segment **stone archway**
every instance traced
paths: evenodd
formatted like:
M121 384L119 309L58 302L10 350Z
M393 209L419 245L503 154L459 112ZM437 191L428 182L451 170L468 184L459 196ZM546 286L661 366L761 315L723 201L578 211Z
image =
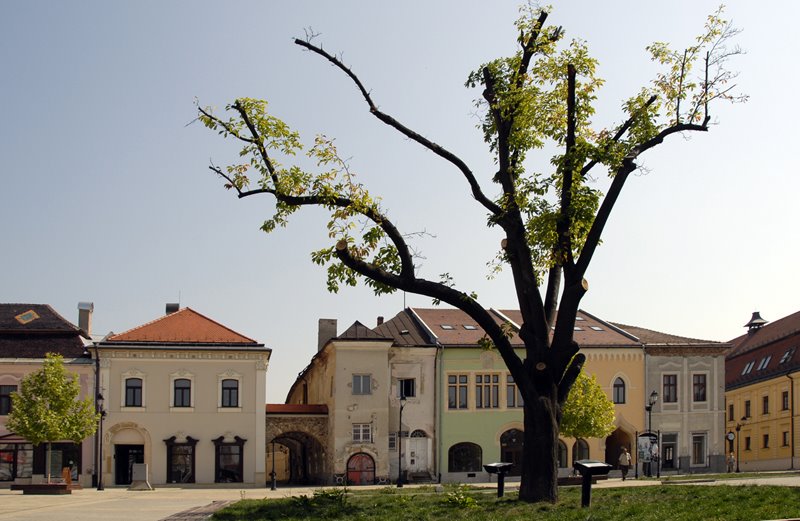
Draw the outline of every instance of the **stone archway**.
M633 454L631 437L627 432L620 428L618 428L606 438L605 445L605 462L616 467L617 466L620 454L623 447L627 448L630 453Z
M289 484L318 485L327 483L329 474L324 447L315 437L307 433L295 431L283 433L268 441L267 446L267 472L272 473L272 459L274 453L276 468L276 475L282 477L284 482ZM278 470L280 459L284 458L284 471L279 474Z
M111 426L104 434L102 442L103 464L103 482L109 484L125 484L129 481L129 462L140 462L148 464L148 479L152 481L152 442L149 432L143 427L134 422L121 422ZM129 461L123 465L121 457L124 455Z

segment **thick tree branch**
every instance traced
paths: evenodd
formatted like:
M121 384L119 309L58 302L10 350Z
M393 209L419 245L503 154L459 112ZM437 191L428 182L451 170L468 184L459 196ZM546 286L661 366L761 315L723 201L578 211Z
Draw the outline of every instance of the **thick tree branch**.
M515 352L506 334L490 313L468 295L444 284L414 277L400 277L384 270L372 264L351 256L346 241L339 241L336 246L336 253L341 262L351 269L364 276L389 286L405 291L427 296L447 303L463 311L476 321L491 339L512 374L522 377L523 363Z
M294 206L333 206L341 208L348 208L353 205L353 201L345 197L324 197L311 195L307 196L292 196L281 193L274 188L268 187L250 190L242 190L234 183L233 179L219 168L211 165L209 168L227 181L230 186L236 189L239 198L262 194L271 194L279 201ZM384 231L396 248L401 261L401 273L394 276L404 279L409 279L414 277L413 257L404 237L390 220L374 208L370 207L357 211L362 215L376 224Z
M484 194L475 176L466 163L457 156L443 147L419 134L377 108L370 95L356 74L348 67L343 64L341 60L307 41L295 38L294 43L325 58L342 71L355 83L368 105L371 113L382 122L395 129L410 139L418 143L457 167L462 173L470 186L474 198L480 203L492 214L496 216L503 212L500 208Z
M665 138L673 134L685 131L707 131L706 121L701 125L686 123L674 125L663 130L656 136L634 147L628 154L617 171L598 211L576 265L576 277L583 277L598 245L605 226L612 210L626 181L629 174L637 168L635 160L641 154L663 142Z
M571 360L558 385L558 401L559 405L563 405L567 398L572 387L572 386L578 377L585 363L586 357L582 354L576 354Z
M571 231L572 223L573 168L575 148L576 130L576 71L574 65L568 65L567 122L566 148L562 170L562 182L560 202L560 214L556 229L558 236L557 240L556 263L562 266L568 275L573 267Z

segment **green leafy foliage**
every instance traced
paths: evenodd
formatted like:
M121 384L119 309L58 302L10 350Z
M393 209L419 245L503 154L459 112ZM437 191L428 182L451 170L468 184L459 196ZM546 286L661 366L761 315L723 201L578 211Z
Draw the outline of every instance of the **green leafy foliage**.
M581 372L574 384L562 409L562 415L560 430L564 435L576 438L586 438L590 437L603 438L614 432L615 411L613 402L606 395L598 383L594 375L589 376L585 372Z
M80 387L76 375L65 370L62 356L48 353L42 368L24 377L20 385L20 390L12 395L12 410L7 419L6 424L7 429L25 438L35 445L42 443L68 439L78 443L95 432L99 417L90 398L79 399Z

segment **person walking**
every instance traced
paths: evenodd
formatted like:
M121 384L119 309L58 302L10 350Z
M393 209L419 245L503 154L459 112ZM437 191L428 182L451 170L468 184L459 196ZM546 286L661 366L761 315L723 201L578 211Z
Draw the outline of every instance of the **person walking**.
M734 471L736 464L736 460L735 456L733 452L730 452L730 453L727 459L727 472L730 473Z
M631 464L631 456L626 447L622 447L622 451L620 455L618 460L618 464L622 474L622 480L625 481Z

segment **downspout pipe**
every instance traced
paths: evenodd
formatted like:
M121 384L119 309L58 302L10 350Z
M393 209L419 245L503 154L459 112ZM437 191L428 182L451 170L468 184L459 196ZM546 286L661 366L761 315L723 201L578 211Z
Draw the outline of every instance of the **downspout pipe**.
M794 470L795 444L795 415L794 392L794 380L790 374L785 375L790 379L790 470Z

